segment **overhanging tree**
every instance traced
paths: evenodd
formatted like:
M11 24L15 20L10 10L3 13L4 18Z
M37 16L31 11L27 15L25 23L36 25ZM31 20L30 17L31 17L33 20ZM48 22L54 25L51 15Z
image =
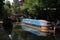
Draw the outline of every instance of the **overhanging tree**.
M7 1L4 6L4 16L8 16L11 15L11 8L10 1Z
M60 14L55 10L52 8L56 8L59 12L60 8L59 10L60 6L59 8L59 0L25 0L24 4L21 6L21 10L23 10L25 15L28 11L28 15L33 15L34 18L35 16L40 19L52 20L50 21L55 20L56 20L57 16L56 18L56 13ZM26 10L27 11L25 11L25 10Z
M0 20L3 16L3 10L4 12L3 7L4 3L2 2L5 0L0 0Z
M21 10L23 10L26 15L26 13L29 14L30 16L37 17L39 14L40 13L40 8L44 7L44 6L43 4L42 1L39 2L39 0L25 0L24 4L21 6ZM25 12L25 10L27 11ZM28 12L28 13L27 13Z
M13 0L13 4L12 5L13 7L12 8L14 12L14 14L19 15L20 13L20 9L19 0Z

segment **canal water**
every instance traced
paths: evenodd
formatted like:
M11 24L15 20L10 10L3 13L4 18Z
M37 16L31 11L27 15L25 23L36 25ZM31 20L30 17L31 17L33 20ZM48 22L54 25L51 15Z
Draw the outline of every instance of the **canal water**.
M20 40L55 40L54 36L46 36L48 37L38 36L28 32L24 32L24 34L23 32L21 37L23 38Z

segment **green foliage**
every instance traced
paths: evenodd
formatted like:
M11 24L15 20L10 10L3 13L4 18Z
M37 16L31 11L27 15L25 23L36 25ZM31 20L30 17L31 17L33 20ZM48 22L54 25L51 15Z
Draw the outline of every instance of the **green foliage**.
M12 6L13 12L15 14L19 14L20 13L20 9L19 2L18 0L13 0L14 2Z
M37 0L25 0L25 1L21 7L21 10L25 11L26 10L25 14L26 12L27 14L37 16L39 14L40 10L40 8L43 8L44 6L42 2L43 1ZM40 1L40 2L39 3L39 1ZM30 13L27 13L28 12Z
M59 7L60 1L58 0L25 0L22 6L20 7L21 9L24 13L24 14L28 14L26 16L28 15L35 18L42 19L52 20L56 20L57 17L56 16L57 11L60 10L60 5ZM58 8L56 12L56 10L49 10L46 8ZM44 10L45 9L47 10ZM58 13L59 15L59 12ZM54 14L53 15L53 13L54 13Z
M47 7L55 7L57 3L58 0L42 0L44 5Z
M9 1L7 1L3 7L4 7L4 16L9 15L11 15L11 6Z

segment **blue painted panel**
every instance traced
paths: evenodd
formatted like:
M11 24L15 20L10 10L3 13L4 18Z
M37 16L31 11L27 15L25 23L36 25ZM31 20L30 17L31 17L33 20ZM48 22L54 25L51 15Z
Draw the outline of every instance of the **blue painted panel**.
M22 19L21 23L22 22L27 23L30 23L30 19Z
M42 21L40 20L28 19L22 19L22 22L28 23L36 25L41 25L39 26L43 25L48 26L47 22Z
M31 24L40 25L40 21L38 20L30 20L30 22Z

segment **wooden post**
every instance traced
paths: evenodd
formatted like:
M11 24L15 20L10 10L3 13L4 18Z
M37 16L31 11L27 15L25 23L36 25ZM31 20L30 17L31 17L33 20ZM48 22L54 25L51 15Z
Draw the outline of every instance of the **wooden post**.
M55 31L56 27L54 27L54 37L55 35Z
M0 21L0 29L2 27L3 21Z

